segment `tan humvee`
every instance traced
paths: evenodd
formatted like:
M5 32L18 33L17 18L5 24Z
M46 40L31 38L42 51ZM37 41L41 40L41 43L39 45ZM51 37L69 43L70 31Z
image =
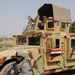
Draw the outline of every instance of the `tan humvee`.
M7 58L4 61L3 67L2 68L2 72L6 74L7 75L8 70L6 69L5 68L6 65L15 61L15 52L20 49L21 50L26 51L24 52L28 55L26 55L26 59L30 60L31 64L33 69L34 75L40 75L49 74L53 73L60 72L68 70L72 70L75 69L75 34L69 33L69 31L71 24L71 14L70 10L65 8L50 4L44 4L43 6L38 9L38 16L34 19L36 20L32 20L32 19L29 15L29 19L28 24L25 31L23 35L13 35L14 41L14 48L12 50L8 50L2 51L0 52L1 58L0 56L1 60L3 58ZM10 64L9 66L11 66Z

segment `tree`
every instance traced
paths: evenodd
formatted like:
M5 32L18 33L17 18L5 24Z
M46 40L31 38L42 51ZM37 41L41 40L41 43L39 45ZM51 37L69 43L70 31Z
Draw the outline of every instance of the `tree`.
M72 33L75 33L75 21L74 21L71 26L70 29L71 34Z

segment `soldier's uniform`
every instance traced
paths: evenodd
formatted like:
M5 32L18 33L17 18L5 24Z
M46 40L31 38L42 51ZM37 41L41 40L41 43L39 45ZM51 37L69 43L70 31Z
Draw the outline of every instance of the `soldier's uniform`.
M16 71L17 74L20 75L33 75L33 72L30 64L28 60L24 60L18 64L15 65ZM16 75L16 74L15 73L15 75Z
M17 61L14 65L13 63L14 75L34 75L32 69L31 65L29 61L30 60L27 60L24 58L21 62L17 63ZM17 52L17 55L15 56L20 56L25 57L25 56L23 52Z

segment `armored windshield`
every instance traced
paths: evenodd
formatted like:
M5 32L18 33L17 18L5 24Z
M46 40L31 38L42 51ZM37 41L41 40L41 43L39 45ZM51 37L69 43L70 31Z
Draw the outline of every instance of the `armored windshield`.
M40 44L40 36L36 36L34 37L29 37L28 40L29 40L28 45L34 45L39 46Z

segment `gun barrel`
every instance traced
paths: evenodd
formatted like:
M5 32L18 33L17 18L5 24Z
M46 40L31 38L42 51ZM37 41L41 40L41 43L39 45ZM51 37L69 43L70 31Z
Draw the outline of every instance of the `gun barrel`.
M33 18L32 18L29 16L27 17L30 21L34 22Z

